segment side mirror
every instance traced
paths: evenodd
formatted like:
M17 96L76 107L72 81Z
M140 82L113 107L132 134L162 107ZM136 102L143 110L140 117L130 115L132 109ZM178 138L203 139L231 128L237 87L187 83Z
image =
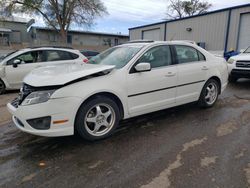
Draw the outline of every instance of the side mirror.
M138 72L144 72L152 70L151 69L151 64L149 63L144 62L146 63L140 63L135 66L135 70Z
M18 64L21 64L21 60L19 59L15 59L13 62L13 66L14 68L18 67Z

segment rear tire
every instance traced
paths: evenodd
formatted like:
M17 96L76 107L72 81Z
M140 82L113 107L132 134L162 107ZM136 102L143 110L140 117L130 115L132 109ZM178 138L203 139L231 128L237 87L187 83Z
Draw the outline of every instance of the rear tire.
M216 102L218 98L219 92L220 87L218 81L214 79L209 79L204 86L200 95L199 101L198 102L199 106L200 106L204 108L208 108L213 106Z
M229 76L228 80L230 83L234 83L237 82L238 78L237 77Z
M103 96L98 96L82 104L77 113L75 123L75 128L78 134L83 138L87 140L92 141L103 139L109 137L114 132L118 125L120 120L120 112L118 107L116 103L111 99L107 97Z
M4 82L0 79L0 95L5 93L6 89Z

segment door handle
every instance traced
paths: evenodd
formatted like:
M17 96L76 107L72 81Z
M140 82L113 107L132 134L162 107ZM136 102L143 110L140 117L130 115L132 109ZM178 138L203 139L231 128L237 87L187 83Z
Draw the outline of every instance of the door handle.
M203 70L207 70L210 69L206 66L203 66L202 69Z
M176 75L176 73L170 72L169 72L164 76L167 77L171 77Z

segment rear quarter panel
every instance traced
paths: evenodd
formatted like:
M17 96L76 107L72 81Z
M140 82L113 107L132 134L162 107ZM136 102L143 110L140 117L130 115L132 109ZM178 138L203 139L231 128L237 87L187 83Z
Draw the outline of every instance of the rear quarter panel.
M228 68L226 60L224 58L218 57L212 55L209 62L210 64L210 68L208 74L208 78L215 76L219 78L221 82L221 87L222 91L226 86L228 81Z

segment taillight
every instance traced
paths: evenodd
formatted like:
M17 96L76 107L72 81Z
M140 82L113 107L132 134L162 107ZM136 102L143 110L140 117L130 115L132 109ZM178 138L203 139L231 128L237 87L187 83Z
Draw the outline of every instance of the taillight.
M88 61L87 57L86 59L83 60L84 63L87 63Z

